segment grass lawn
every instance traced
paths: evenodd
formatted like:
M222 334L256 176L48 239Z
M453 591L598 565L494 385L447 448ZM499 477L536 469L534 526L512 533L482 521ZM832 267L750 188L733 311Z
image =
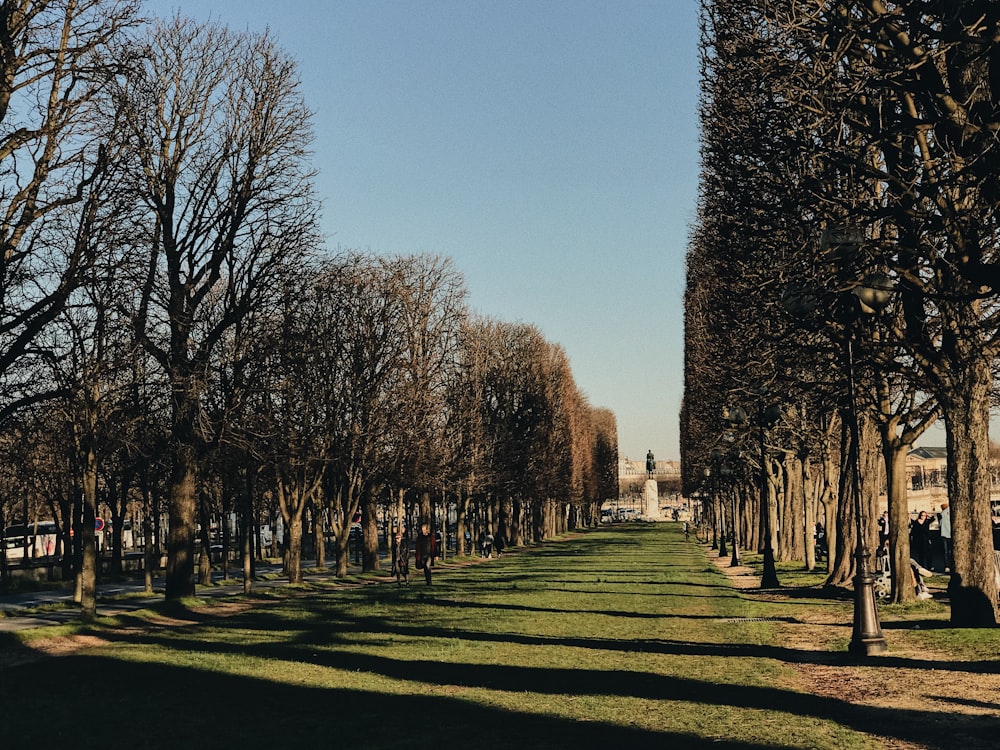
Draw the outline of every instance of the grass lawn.
M450 563L437 570L432 588L415 576L412 585L319 586L252 597L160 607L91 628L39 629L0 642L0 652L39 649L54 638L89 647L0 669L0 748L66 744L72 747L183 748L409 748L428 733L445 748L821 748L934 747L935 712L903 707L856 704L808 686L801 665L832 671L851 666L843 651L850 633L851 601L825 598L806 587L823 576L783 569L784 586L804 587L778 596L754 596L735 588L694 539L686 543L676 524L625 524L583 532L479 564ZM981 659L999 646L992 630L966 643L949 636L945 607L890 610L882 619L895 659L956 644L959 659ZM968 750L982 737L999 737L997 717L970 718ZM798 631L795 625L812 619L847 625ZM821 632L821 643L795 643L795 632Z

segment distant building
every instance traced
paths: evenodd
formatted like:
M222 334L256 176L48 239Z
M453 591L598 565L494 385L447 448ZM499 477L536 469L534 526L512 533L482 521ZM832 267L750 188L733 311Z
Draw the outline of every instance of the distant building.
M908 480L908 489L917 492L929 490L933 488L944 488L946 484L947 456L947 449L943 447L912 448L907 457L906 468Z
M947 501L946 473L947 467L947 449L942 447L913 448L907 455L905 471L906 475L907 504L911 517L921 510L937 515L941 505ZM880 500L885 510L887 502L884 486Z

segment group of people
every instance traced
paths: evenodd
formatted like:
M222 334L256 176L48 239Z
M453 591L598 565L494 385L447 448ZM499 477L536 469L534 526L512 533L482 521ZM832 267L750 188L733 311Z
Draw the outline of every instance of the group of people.
M437 537L431 531L429 524L424 523L420 527L415 546L415 567L424 572L426 585L430 586L432 582L432 570L439 553ZM404 528L396 527L393 532L393 537L391 545L392 565L391 570L397 581L397 586L409 585L409 565L410 551Z
M431 532L429 524L425 523L420 526L415 546L415 566L417 570L423 570L426 585L430 586L432 582L432 570L439 553L439 536ZM410 550L404 527L395 527L393 531L391 545L392 575L396 578L398 586L409 585ZM494 550L499 558L504 548L502 537L484 531L480 537L480 552L483 558L491 557Z
M497 557L501 557L504 547L502 536L495 536L486 529L480 535L479 544L481 557L486 558L490 558L495 550Z
M922 599L928 599L932 597L923 579L931 575L935 569L946 573L952 566L952 537L949 505L943 502L940 512L919 511L915 517L911 519L909 530L910 546L910 573L916 596ZM876 560L876 569L887 575L889 568L889 523L888 512L884 511L879 519L879 553Z
M942 572L950 569L952 549L950 511L947 503L943 503L939 513L929 513L920 511L910 525L910 539L912 556L925 568L935 569L940 551Z
M934 507L930 513L921 510L911 520L909 528L910 551L914 560L925 569L947 572L952 566L952 533L949 504L943 503L938 513ZM888 512L884 511L879 520L880 549L888 544Z

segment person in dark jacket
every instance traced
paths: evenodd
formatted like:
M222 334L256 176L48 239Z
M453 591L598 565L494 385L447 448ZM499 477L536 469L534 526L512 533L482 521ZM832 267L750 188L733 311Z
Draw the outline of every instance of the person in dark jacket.
M432 570L437 554L437 542L434 534L431 532L429 524L423 523L420 528L416 543L416 567L424 571L425 580L427 585L431 585Z
M398 587L404 584L409 585L409 552L408 543L402 531L397 528L394 532L392 543L392 571L396 578Z
M927 513L921 510L916 519L911 522L910 531L911 553L913 558L922 566L926 568L930 566L929 554L930 550L929 521Z

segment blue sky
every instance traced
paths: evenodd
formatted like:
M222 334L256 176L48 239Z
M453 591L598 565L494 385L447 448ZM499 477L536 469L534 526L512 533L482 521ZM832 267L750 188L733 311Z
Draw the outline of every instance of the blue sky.
M305 99L315 114L317 186L325 207L323 225L330 247L392 253L430 252L450 257L467 282L470 308L498 319L535 324L549 341L565 347L578 385L594 406L610 408L617 416L621 454L640 460L650 448L661 458L678 458L678 414L682 395L684 251L695 212L698 159L697 0L426 1L292 0L148 0L149 13L211 19L236 30L271 31L279 45L299 61Z

